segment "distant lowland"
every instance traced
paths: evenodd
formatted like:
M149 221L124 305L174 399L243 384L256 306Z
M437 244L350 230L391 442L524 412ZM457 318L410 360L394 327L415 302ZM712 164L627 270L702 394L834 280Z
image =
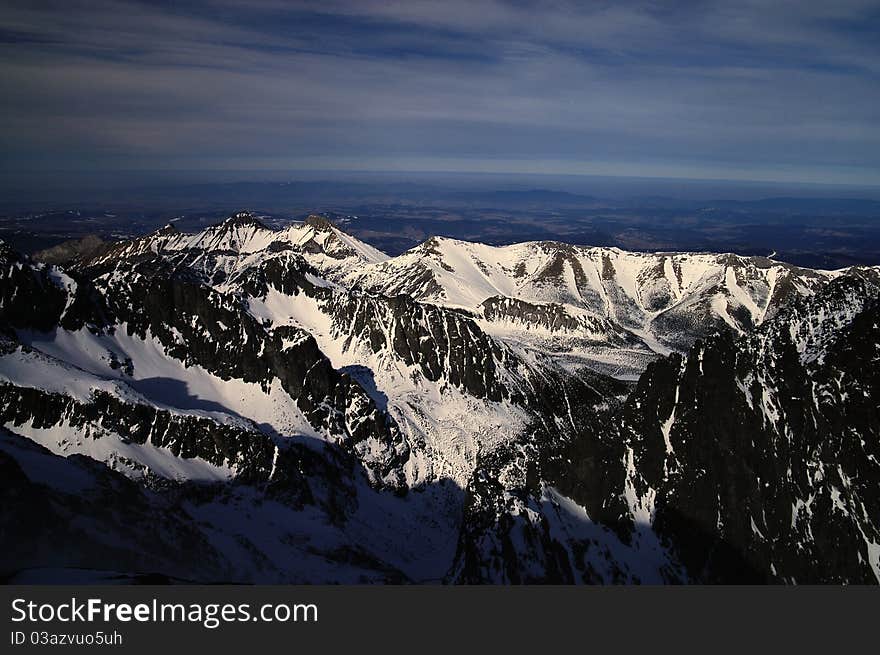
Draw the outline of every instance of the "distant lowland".
M759 185L724 183L598 179L512 178L481 176L389 178L357 178L289 181L159 182L136 181L104 188L93 186L19 194L7 189L0 200L0 237L23 252L36 253L64 244L62 251L50 251L48 257L63 257L63 249L86 248L147 232L171 223L184 230L197 230L221 220L234 207L251 206L269 226L281 227L315 212L329 216L351 234L393 256L401 253L435 235L496 245L546 240L647 252L669 251L730 252L746 256L765 256L797 265L828 269L880 263L880 194L868 189Z

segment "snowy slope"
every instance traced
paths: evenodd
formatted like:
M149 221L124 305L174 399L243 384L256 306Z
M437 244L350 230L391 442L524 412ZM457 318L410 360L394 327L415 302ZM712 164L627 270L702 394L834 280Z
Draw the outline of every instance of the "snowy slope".
M83 454L138 479L149 474L175 480L227 480L239 474L239 459L232 451L205 459L196 454L183 458L179 443L173 443L177 430L191 430L196 423L245 435L246 439L256 437L256 425L218 405L210 409L184 408L167 404L139 392L136 385L127 384L123 379L97 375L37 350L6 347L0 359L0 382L7 390L7 404L1 409L6 427L41 444L56 454ZM101 416L116 410L116 406L137 415L138 410L147 409L143 416L150 418L150 424L137 426L148 433L142 443L127 428L134 426L102 420ZM29 420L26 404L34 400L49 405L60 401L63 405L57 422ZM19 390L17 398L12 389ZM110 398L118 403L107 403Z
M694 253L632 253L613 248L590 248L552 242L536 242L497 247L436 237L398 257L351 271L345 283L385 294L405 294L423 301L466 310L484 319L481 324L491 334L521 343L537 342L550 352L578 355L600 364L609 347L627 345L647 355L685 349L694 339L722 326L743 334L773 314L789 295L807 295L839 273L807 270L763 258L749 258L726 254ZM638 374L643 357L634 359L633 372Z

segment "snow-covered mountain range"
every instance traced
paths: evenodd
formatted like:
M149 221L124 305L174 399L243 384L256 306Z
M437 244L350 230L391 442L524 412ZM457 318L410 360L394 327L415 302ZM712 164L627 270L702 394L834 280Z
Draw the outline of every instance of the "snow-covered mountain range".
M67 579L73 569L95 576L151 574L178 580L249 582L476 582L879 581L880 577L880 427L871 362L877 360L878 272L874 267L817 272L766 259L702 253L636 253L542 241L497 247L436 237L393 259L316 215L282 230L269 229L247 212L194 235L169 227L140 238L99 247L60 265L41 264L0 245L0 462L4 474L3 540L5 576L13 580Z

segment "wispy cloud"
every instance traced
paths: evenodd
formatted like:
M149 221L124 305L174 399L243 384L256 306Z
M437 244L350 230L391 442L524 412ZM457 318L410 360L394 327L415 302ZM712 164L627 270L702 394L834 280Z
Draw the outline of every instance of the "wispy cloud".
M0 143L9 165L40 168L80 166L111 167L302 167L314 162L330 167L522 169L629 174L685 171L704 177L744 176L880 183L880 4L857 1L826 2L540 3L495 0L304 2L267 0L167 3L125 1L0 2L0 120Z

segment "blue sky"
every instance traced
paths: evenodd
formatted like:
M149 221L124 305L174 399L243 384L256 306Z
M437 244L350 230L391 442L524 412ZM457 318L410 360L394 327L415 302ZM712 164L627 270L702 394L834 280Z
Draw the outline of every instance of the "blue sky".
M880 184L880 3L856 0L812 1L541 2L493 0L306 2L274 0L179 2L0 0L0 140L6 169L274 169L417 170L619 175Z

